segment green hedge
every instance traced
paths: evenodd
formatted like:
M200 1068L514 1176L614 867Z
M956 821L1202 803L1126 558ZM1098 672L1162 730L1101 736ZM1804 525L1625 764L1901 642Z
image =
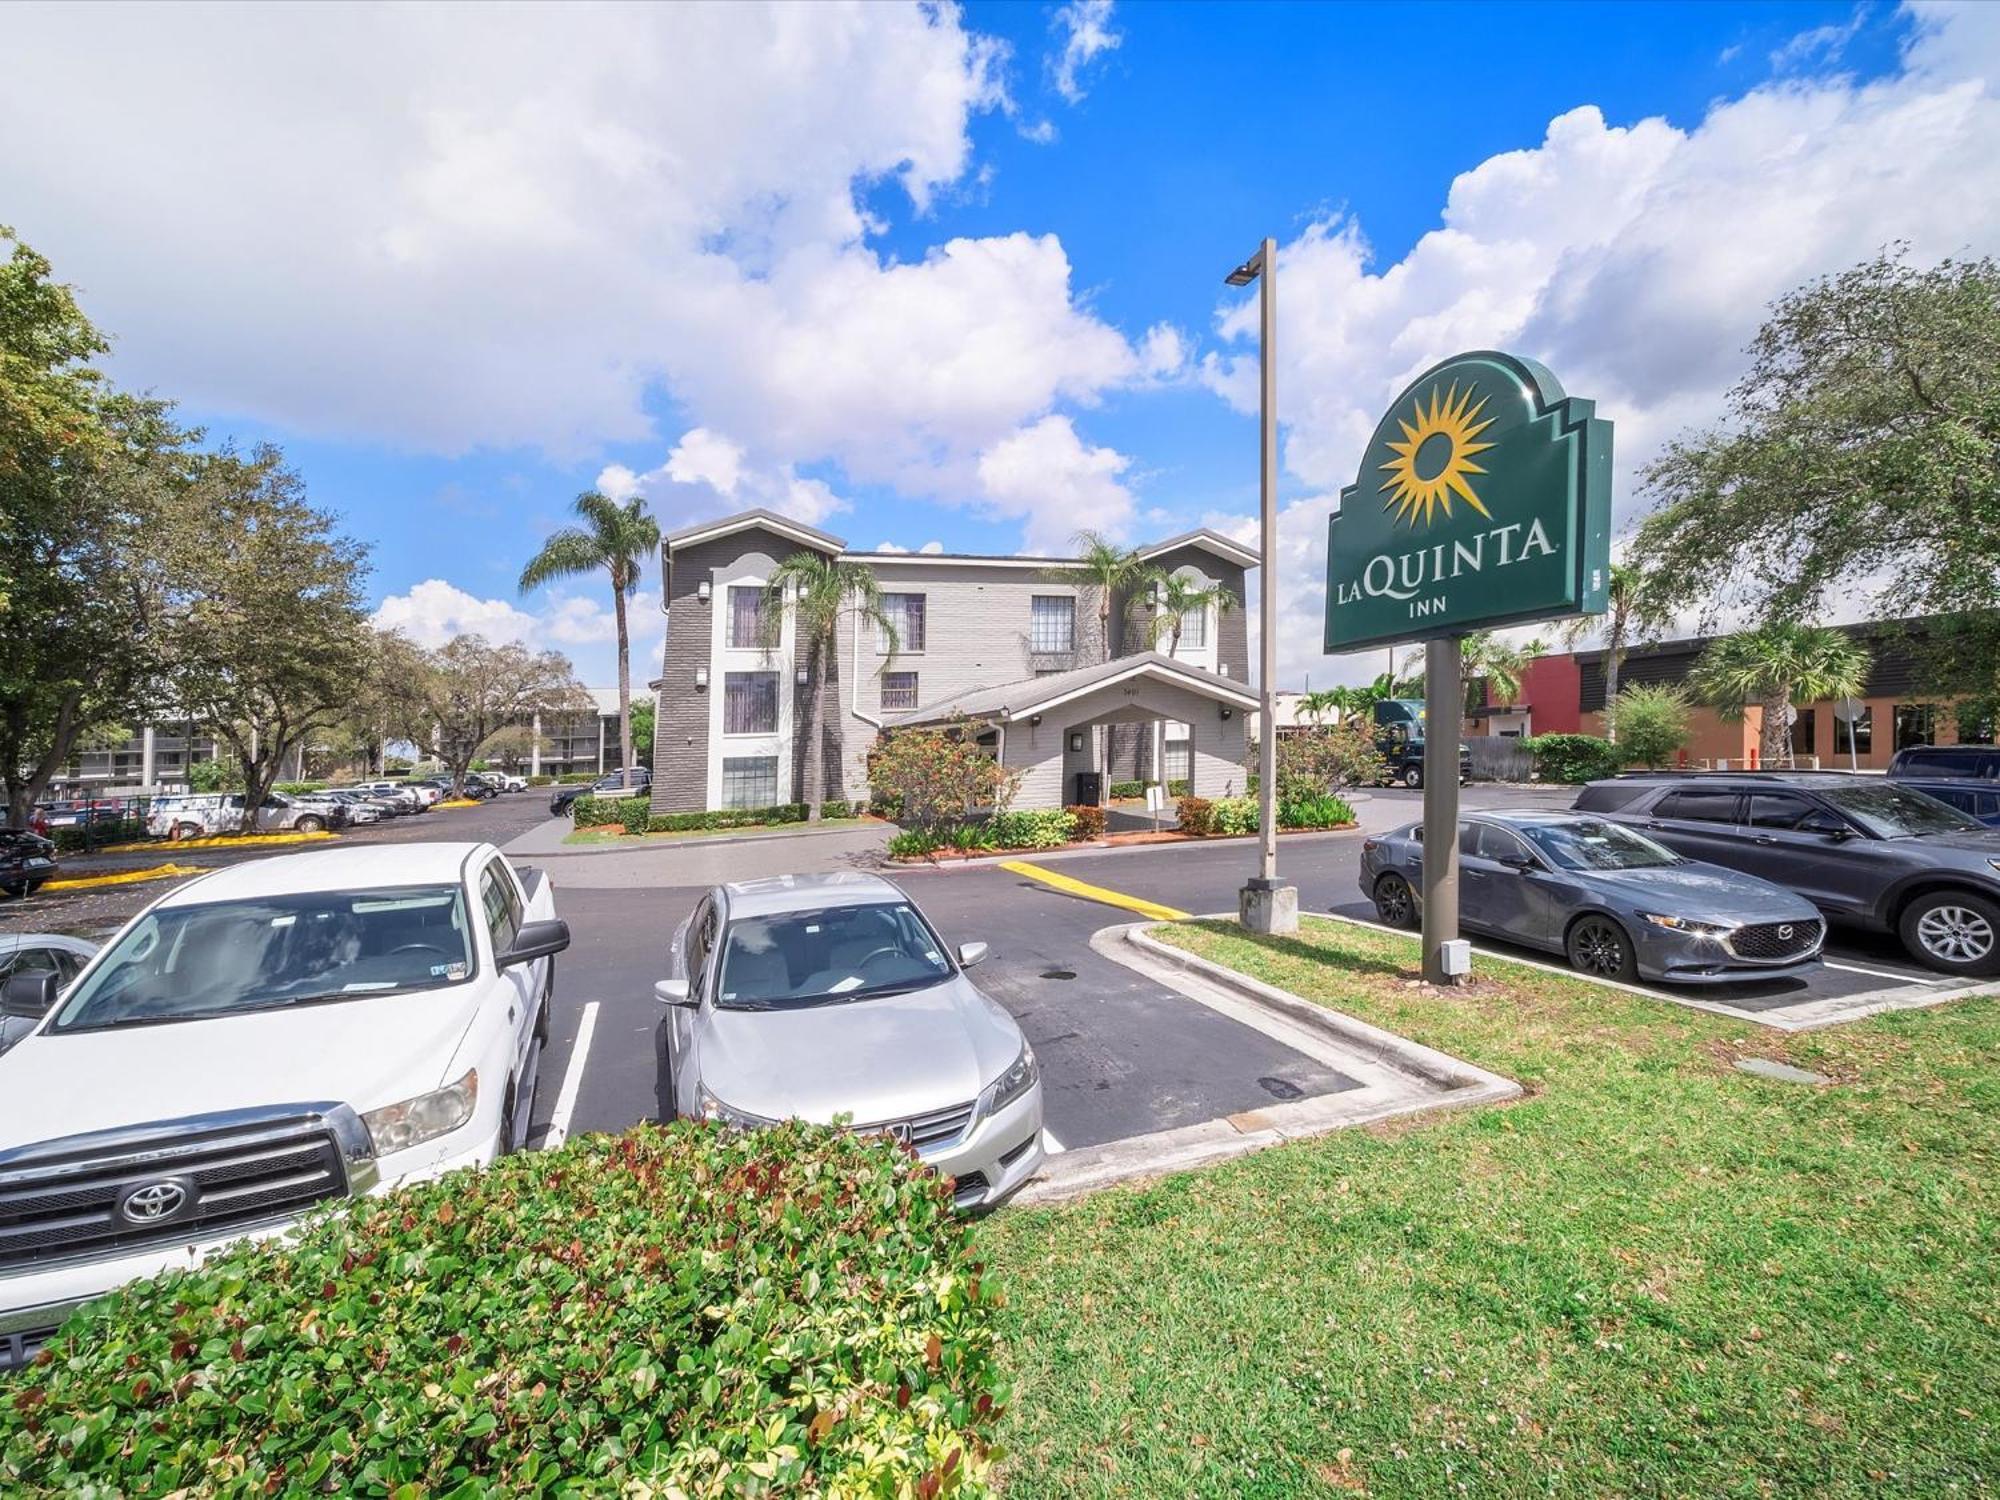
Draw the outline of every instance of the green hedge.
M649 795L618 798L578 797L571 806L576 828L619 825L632 834L721 830L790 824L806 821L810 810L806 804L796 803L754 808L652 814ZM855 816L859 807L836 799L822 804L822 817L841 818Z
M1141 780L1128 780L1110 783L1107 796L1114 799L1136 799L1144 796L1147 783Z
M236 1247L194 1270L134 1283L76 1313L29 1370L0 1378L0 1493L451 1496L988 1493L987 1435L1007 1394L993 1354L995 1294L984 1286L946 1181L925 1170L907 1146L796 1123L752 1133L685 1123L580 1139L554 1153L528 1153L316 1218L293 1243Z
M1521 744L1534 758L1536 776L1543 781L1576 784L1612 775L1622 769L1623 759L1616 746L1601 738L1580 734L1549 734L1522 739Z
M1183 778L1168 781L1166 787L1166 795L1171 798L1178 798L1187 796L1191 794L1191 785L1190 780Z
M980 821L969 821L938 830L906 829L891 837L886 851L894 858L923 858L946 848L971 854L1060 847L1079 838L1077 816L1065 808L1025 811L1002 811Z
M647 829L653 832L677 832L740 828L803 822L808 817L806 804L786 804L768 807L659 814L651 816Z
M1177 800L1177 819L1180 831L1196 837L1245 835L1258 832L1261 824L1259 801L1254 796L1207 799L1188 796ZM1351 806L1338 796L1325 795L1280 803L1278 810L1279 828L1299 829L1349 826L1356 820Z
M59 853L71 853L100 848L106 845L140 840L148 837L145 818L122 817L115 819L103 819L87 824L51 829L48 835Z
M274 784L273 790L286 795L301 796L327 789L330 783L322 780L316 781L281 781Z

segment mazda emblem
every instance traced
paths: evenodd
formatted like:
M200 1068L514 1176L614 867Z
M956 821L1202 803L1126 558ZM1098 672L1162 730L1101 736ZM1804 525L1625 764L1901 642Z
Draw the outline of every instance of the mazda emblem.
M166 1220L179 1213L189 1199L189 1189L176 1180L162 1180L143 1185L129 1192L120 1204L120 1211L127 1220L136 1224L151 1224Z
M1777 936L1782 940L1791 940L1795 934L1795 930L1792 924L1782 924L1777 929Z

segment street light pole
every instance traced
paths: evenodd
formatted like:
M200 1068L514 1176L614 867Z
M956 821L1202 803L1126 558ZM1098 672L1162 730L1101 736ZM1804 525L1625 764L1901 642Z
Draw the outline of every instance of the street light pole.
M1256 932L1287 934L1298 931L1297 891L1294 887L1280 885L1277 876L1276 696L1277 653L1277 480L1275 239L1266 236L1254 257L1229 274L1226 283L1238 287L1260 280L1260 568L1260 696L1259 791L1260 861L1259 875L1248 881L1239 894L1239 914L1243 925Z

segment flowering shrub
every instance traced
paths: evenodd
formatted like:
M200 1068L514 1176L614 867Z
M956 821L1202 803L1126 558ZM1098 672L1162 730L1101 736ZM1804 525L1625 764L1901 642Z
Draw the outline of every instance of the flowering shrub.
M961 822L976 808L1006 809L1019 785L1019 774L1006 771L977 741L978 726L960 719L939 729L913 728L885 732L868 758L868 775L876 803L896 806L895 817L936 833Z
M1181 796L1176 803L1177 823L1180 830L1192 836L1207 836L1215 832L1213 813L1213 803L1207 799L1191 796Z
M31 1368L0 1378L0 1493L477 1495L987 1494L987 1436L1007 1394L993 1356L995 1293L984 1285L946 1183L890 1141L794 1123L748 1134L686 1122L578 1140L558 1152L527 1154L318 1217L290 1245L239 1246L195 1270L135 1283L75 1314Z

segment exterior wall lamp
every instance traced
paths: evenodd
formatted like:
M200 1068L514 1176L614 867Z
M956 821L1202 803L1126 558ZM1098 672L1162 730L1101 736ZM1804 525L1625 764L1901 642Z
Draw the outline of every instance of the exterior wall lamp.
M795 672L795 681L796 685L803 687L808 685L809 679L808 669L804 667L798 667Z
M703 580L697 583L696 593L698 600L705 603L711 599L712 593L711 581Z
M698 690L707 688L709 680L709 674L707 666L697 666L694 675L695 685Z
M1229 705L1225 704L1220 706L1220 718L1225 721L1229 720L1233 715L1233 708Z
M1033 727L1038 727L1042 722L1042 715L1038 714L1030 715L1029 724Z

